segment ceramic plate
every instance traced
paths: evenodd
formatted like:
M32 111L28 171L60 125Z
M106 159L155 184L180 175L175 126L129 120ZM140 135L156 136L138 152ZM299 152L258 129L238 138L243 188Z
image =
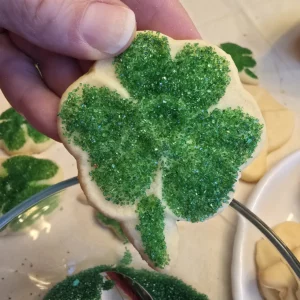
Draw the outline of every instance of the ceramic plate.
M300 222L300 151L297 151L286 158L269 171L256 187L250 197L247 203L247 207L260 217L271 227L285 221L296 221ZM255 248L255 244L263 235L247 221L241 217L238 224L234 245L232 272L233 298L237 300L261 300L262 298L259 293L256 281L256 271L254 258Z

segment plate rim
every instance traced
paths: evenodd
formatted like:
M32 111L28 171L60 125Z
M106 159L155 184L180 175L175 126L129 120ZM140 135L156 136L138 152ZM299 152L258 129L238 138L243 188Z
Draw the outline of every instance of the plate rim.
M239 215L236 227L236 231L233 244L232 260L231 269L231 283L232 293L233 299L239 300L243 300L243 291L241 281L243 272L241 267L240 267L242 259L241 255L242 251L243 239L244 239L243 232L246 225L249 225L249 223L246 219ZM257 199L264 189L272 179L276 176L278 172L288 164L296 159L300 158L300 150L296 150L281 160L270 169L256 185L248 198L245 203L245 206L252 211L254 210L257 203Z

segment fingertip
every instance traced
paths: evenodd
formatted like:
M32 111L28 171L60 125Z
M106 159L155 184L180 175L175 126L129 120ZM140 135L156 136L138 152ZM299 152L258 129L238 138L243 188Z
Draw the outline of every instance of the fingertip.
M113 56L124 50L129 46L132 39L135 34L136 26L135 14L129 9L127 7L96 2L89 5L84 15L80 24L80 32L85 42L95 50L93 60L101 59Z
M136 28L136 21L134 12L129 9L124 3L118 0L92 1L76 1L72 0L56 1L51 0L37 1L28 1L24 12L23 0L17 0L15 1L4 1L3 8L5 12L5 18L0 22L2 27L20 36L43 49L79 59L90 60L96 60L114 56L128 46ZM21 8L17 10L15 9L16 2Z

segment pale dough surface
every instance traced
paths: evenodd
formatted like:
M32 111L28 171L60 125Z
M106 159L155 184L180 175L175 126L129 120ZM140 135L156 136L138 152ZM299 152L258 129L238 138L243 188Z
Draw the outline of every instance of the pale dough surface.
M267 162L268 154L280 148L288 142L293 133L295 125L295 114L284 106L277 102L269 92L260 86L246 85L244 84L245 89L254 97L261 111L265 121L267 134L267 138L260 154L249 166L242 171L241 179L247 182L256 182L260 180L267 171Z

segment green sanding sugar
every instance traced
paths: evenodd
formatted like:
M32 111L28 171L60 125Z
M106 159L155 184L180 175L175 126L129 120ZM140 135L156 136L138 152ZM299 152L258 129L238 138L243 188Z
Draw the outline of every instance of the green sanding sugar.
M139 218L139 223L136 227L137 230L140 231L145 254L147 254L151 261L154 263L155 267L164 268L169 262L169 257L167 252L167 248L165 240L164 230L165 226L164 221L164 209L159 199L154 196L144 196L139 202L137 207L137 211Z
M44 300L101 300L101 293L103 289L104 279L101 273L102 271L100 266L95 268L83 271L78 274L69 277L63 281L53 287L47 294L44 298Z
M101 300L101 294L104 284L104 280L101 274L102 272L111 271L115 271L125 275L137 282L146 289L148 293L152 296L153 300L203 300L208 300L207 296L199 293L190 286L175 277L151 271L143 270L136 270L132 268L121 266L114 267L110 266L100 266L86 270L78 274L69 277L52 288L44 298L44 300ZM75 286L73 284L75 280L79 280L79 284Z
M116 73L122 84L130 93L131 99L124 99L116 92L104 87L100 88L83 85L69 94L60 111L64 133L69 140L89 154L89 161L92 167L91 177L103 191L106 199L120 205L131 204L144 197L159 167L163 170L163 199L177 216L194 222L203 220L217 211L229 198L228 194L232 191L240 166L250 158L260 139L262 127L258 120L244 113L239 109L215 110L209 113L207 109L218 102L225 92L230 80L229 73L229 65L226 59L220 56L210 47L200 47L195 44L186 44L172 60L167 39L155 33L140 33L126 52L115 58Z
M32 225L33 224L42 216L44 216L48 215L52 212L58 207L59 203L59 197L58 195L54 195L41 202L35 206L24 213L21 214L16 218L9 223L9 227L12 231L16 232L21 230ZM36 193L41 191L46 188L50 186L47 185L42 185L37 188ZM33 190L30 191L32 192L29 196L24 198L24 200L28 198L33 195Z
M246 68L245 71L246 74L252 78L257 79L258 79L257 75L252 71L250 69Z
M36 130L19 114L12 108L10 108L4 112L0 116L0 140L3 140L5 144L9 150L17 150L23 147L26 142L26 138L24 128L25 125L28 135L36 144L43 143L50 139Z
M136 270L132 268L124 267L120 266L115 268L115 270L121 273L126 275L135 281L139 283L142 287L146 289L148 293L152 296L153 300L175 300L208 300L207 296L198 292L190 286L186 284L182 281L175 277L151 271L145 270Z
M4 214L31 196L50 186L46 184L39 183L39 181L49 179L55 176L58 171L58 167L54 162L44 159L39 159L28 156L14 156L4 161L2 165L3 170L0 174L0 214ZM52 211L58 204L57 196L42 202L32 210L32 215L30 211L18 216L20 218L15 220L10 224L13 230L18 230L33 223L37 218ZM19 219L23 220L21 223Z
M251 50L247 48L242 47L234 43L224 43L220 45L221 49L227 53L231 56L239 72L241 72L244 70L246 74L252 78L256 79L258 78L256 74L248 68L253 68L256 66L256 62L252 56L253 55Z
M117 235L117 237L125 243L129 242L126 236L123 231L119 222L111 218L110 218L99 212L97 212L96 216L100 223L109 228Z
M122 258L119 263L119 265L126 266L130 265L132 261L132 255L130 251L126 248L125 252Z
M148 133L143 125L142 115L139 114L139 107L128 101L123 101L116 92L112 92L106 88L97 88L84 85L82 91L82 96L79 96L75 91L69 94L68 100L64 104L60 113L62 120L65 133L72 138L73 142L85 151L89 153L89 159L93 169L90 174L92 178L102 190L107 199L112 201L117 204L133 204L137 198L144 195L146 189L150 187L152 179L157 168L157 164L161 154L153 148L155 141Z

